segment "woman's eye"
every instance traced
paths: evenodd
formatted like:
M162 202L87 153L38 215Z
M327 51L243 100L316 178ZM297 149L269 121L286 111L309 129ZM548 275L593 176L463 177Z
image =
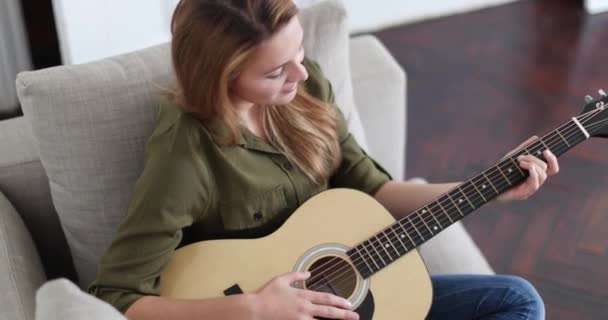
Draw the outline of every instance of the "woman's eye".
M272 79L276 79L280 77L283 73L283 70L281 70L281 72L276 74L268 75L267 78Z

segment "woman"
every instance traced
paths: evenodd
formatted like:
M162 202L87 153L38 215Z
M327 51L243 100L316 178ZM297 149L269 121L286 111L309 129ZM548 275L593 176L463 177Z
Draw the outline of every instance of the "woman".
M291 284L307 279L308 273L290 273L279 275L255 292L214 299L176 300L158 296L160 274L177 247L194 241L223 238L248 238L266 235L277 229L298 206L318 192L335 187L346 187L361 190L373 196L396 217L400 218L457 185L453 183L423 185L392 181L387 173L362 151L347 130L344 118L333 104L333 94L318 65L306 58L302 47L303 31L296 15L298 10L290 0L181 0L177 6L172 23L172 58L178 86L171 98L161 104L158 125L147 143L144 170L136 185L126 216L115 239L101 260L97 278L90 288L90 292L107 301L133 319L312 319L316 317L339 319L359 319L345 299L332 295L294 288ZM521 278L505 276L433 276L434 300L429 317L433 319L544 319L543 302L532 286ZM530 177L523 183L499 197L500 201L524 199L534 193L548 176L558 172L557 159L547 150L548 165L531 155L520 158L520 166L530 172ZM407 319L407 315L395 315L396 319Z

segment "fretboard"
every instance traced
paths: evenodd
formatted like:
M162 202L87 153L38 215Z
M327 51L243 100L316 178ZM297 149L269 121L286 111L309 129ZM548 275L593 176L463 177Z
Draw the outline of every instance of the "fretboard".
M529 175L527 171L519 167L517 159L520 155L531 154L544 161L543 151L548 149L558 157L586 139L585 133L572 120L514 154L504 158L493 166L447 192L436 199L401 219L382 231L352 248L348 252L349 257L364 278L369 277L433 237L443 230L466 216L514 186L524 181Z

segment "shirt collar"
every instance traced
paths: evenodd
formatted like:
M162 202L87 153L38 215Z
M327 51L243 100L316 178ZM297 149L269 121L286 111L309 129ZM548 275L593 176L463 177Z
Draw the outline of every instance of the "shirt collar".
M279 150L251 132L250 130L244 127L238 127L235 144L244 148L268 153L283 154ZM229 147L234 146L227 143L228 140L231 134L231 131L222 119L218 117L215 117L206 121L205 126L210 132L216 144L222 147Z
M244 127L240 127L237 133L235 144L228 143L231 134L230 130L221 117L215 117L203 121L187 113L173 102L164 101L161 105L159 124L165 126L169 126L173 123L178 120L180 116L187 116L191 117L200 124L199 129L205 129L210 133L213 141L216 145L226 148L237 146L243 147L247 149L276 154L283 154L280 151L260 138Z

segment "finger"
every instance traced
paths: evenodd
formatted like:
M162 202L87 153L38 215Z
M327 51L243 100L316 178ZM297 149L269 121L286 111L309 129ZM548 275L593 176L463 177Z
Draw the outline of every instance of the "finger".
M549 176L557 174L559 171L559 165L557 159L557 157L548 149L544 151L544 154L545 158L548 162L548 168L547 172Z
M534 168L535 168L535 166L529 162L523 160L520 166L524 169L525 169L529 172L529 176L524 183L526 192L524 192L523 199L527 199L537 188L538 180L539 179L538 174Z
M353 311L337 308L332 306L322 305L313 305L311 308L311 315L315 317L319 317L331 319L360 319L357 313Z
M531 155L524 155L526 156L522 156L519 158L517 159L522 159L527 161L537 166L544 171L546 171L548 165L546 163L535 156Z
M540 186L540 175L537 168L534 164L530 164L531 179L532 177L531 184L530 192L528 196L528 197L532 195Z
M326 305L338 307L345 309L352 309L352 305L349 300L343 298L332 294L313 291L311 290L306 290L306 298L314 304L321 305Z
M543 185L546 180L547 176L545 171L543 171L537 167L535 167L535 171L537 172L538 176L538 188Z
M310 272L289 272L291 273L287 273L280 276L279 277L281 280L287 282L288 284L292 284L296 282L304 281L310 277Z

